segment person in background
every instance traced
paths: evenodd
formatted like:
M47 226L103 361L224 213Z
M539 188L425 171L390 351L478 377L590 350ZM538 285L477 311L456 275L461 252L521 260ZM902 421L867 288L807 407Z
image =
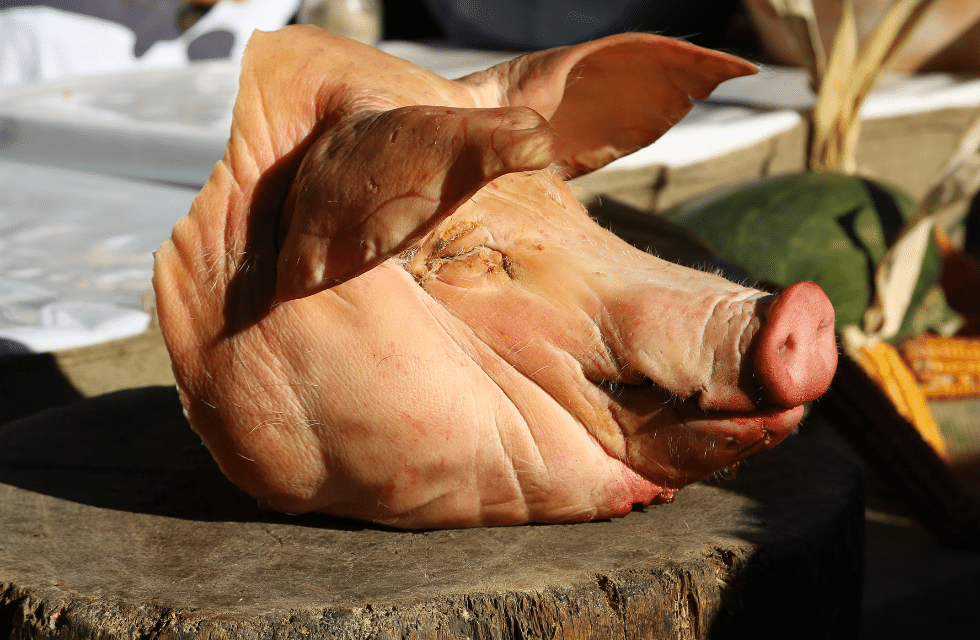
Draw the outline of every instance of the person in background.
M474 2L459 2L455 0L426 0L425 4L454 43L465 47L495 49L532 50L573 44L624 31L642 31L683 38L705 46L713 46L725 36L740 5L739 0L616 0L600 3L589 0L482 0Z
M192 61L211 59L234 59L240 55L253 29L274 30L289 23L298 11L300 0L157 0L7 0L0 11L0 88L98 73L183 66Z

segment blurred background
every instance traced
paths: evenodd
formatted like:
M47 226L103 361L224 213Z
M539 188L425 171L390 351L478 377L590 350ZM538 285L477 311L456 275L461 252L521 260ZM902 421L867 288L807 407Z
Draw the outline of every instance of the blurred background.
M251 32L307 22L375 46L447 77L461 77L529 50L572 44L623 31L654 32L741 55L762 65L759 75L727 82L656 143L574 183L594 214L629 240L685 262L705 264L703 245L673 248L663 237L663 220L712 241L712 251L738 265L738 274L774 288L787 283L764 269L804 254L806 265L827 265L825 288L840 310L855 300L854 325L860 325L874 297L875 267L903 224L937 193L948 195L933 215L941 237L923 250L930 276L919 306L903 311L905 334L886 336L883 345L924 336L968 340L960 351L920 356L974 381L927 397L927 381L902 383L929 402L925 411L870 428L896 435L885 452L841 434L832 414L811 416L809 436L863 466L868 481L867 554L863 638L973 638L980 626L973 604L980 595L976 497L980 494L980 302L980 215L976 197L980 163L980 2L939 1L902 49L867 77L855 76L860 65L831 56L843 2L814 0L809 15L786 8L811 4L770 0L199 0L0 0L0 400L0 424L42 409L122 388L172 383L168 357L153 326L152 251L166 239L223 153L237 89L239 59ZM892 0L857 0L856 41L866 45ZM821 129L821 104L864 83L854 114ZM737 213L768 208L784 222L798 214L802 222L779 238L764 236L778 226L767 222L754 229ZM871 250L841 231L840 219L865 215L876 224ZM829 162L817 143L850 136L854 146ZM832 189L811 180L817 170L845 175ZM737 235L761 239L755 250L727 244ZM724 228L706 211L732 213ZM902 445L933 429L934 440ZM829 209L811 211L816 192ZM793 272L796 279L818 279L819 274Z
M201 0L197 3L184 0L7 0L0 5L6 14L0 36L4 84L15 84L18 69L24 81L54 79L53 70L44 67L45 53L60 57L66 73L72 64L77 72L86 72L98 54L85 49L101 50L105 69L119 68L128 62L151 64L175 63L181 56L171 52L167 58L156 44L183 37L188 60L223 58L240 51L246 28L272 28L292 22L310 22L362 41L442 39L460 47L521 51L571 44L622 31L649 31L688 39L704 46L717 46L732 36L734 16L741 11L738 0L694 0L687 2L636 0L613 0L603 3L580 0L542 0L531 2L440 0L284 0L276 3L257 0ZM95 20L112 22L130 32L131 45L115 53L115 61L105 52L118 43L94 37ZM193 27L204 18L208 28Z

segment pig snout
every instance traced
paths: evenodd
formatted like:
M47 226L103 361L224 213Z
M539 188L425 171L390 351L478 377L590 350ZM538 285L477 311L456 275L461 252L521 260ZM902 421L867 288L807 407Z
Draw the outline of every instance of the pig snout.
M611 395L610 410L624 437L618 454L632 467L665 487L677 488L737 464L749 456L774 447L792 432L803 417L804 403L816 399L828 388L836 368L837 354L833 307L820 287L810 282L798 282L776 296L736 293L741 302L718 306L702 331L694 332L694 349L675 336L683 333L675 328L672 342L647 331L641 338L646 344L656 344L664 354L673 346L694 363L688 376L664 376L647 362L634 361L638 370L645 373L654 384L624 385ZM684 367L672 358L670 368L674 374ZM711 350L705 366L702 346ZM608 449L617 450L615 442L607 440ZM630 345L631 352L640 351L642 347Z
M798 282L785 289L765 312L766 320L758 334L754 362L754 372L768 400L780 407L791 408L816 399L827 390L836 370L837 350L834 327L835 317L833 306L821 288L813 282Z

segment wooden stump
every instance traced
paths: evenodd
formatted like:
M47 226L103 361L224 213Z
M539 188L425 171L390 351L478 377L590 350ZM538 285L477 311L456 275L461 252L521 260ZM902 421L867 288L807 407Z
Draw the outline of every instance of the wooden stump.
M321 516L294 517L263 511L225 479L184 420L173 388L157 387L115 393L51 410L0 427L0 638L527 638L804 638L857 637L862 569L863 500L858 473L850 464L794 440L744 463L736 479L707 481L679 492L676 503L634 513L621 520L572 525L406 532Z

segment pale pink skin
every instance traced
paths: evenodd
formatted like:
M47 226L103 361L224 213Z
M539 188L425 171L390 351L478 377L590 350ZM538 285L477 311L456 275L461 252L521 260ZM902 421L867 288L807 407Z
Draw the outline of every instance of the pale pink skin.
M305 26L255 36L247 49L228 151L192 207L157 254L155 280L159 314L188 418L229 478L265 505L291 513L315 511L413 528L572 522L626 515L635 504L669 501L675 490L777 444L799 422L803 404L826 390L836 365L832 307L817 286L800 282L777 299L711 275L670 264L633 248L591 221L562 178L588 172L653 141L690 109L690 96L705 97L721 80L755 71L743 60L654 35L628 34L534 54L453 83L372 49Z

